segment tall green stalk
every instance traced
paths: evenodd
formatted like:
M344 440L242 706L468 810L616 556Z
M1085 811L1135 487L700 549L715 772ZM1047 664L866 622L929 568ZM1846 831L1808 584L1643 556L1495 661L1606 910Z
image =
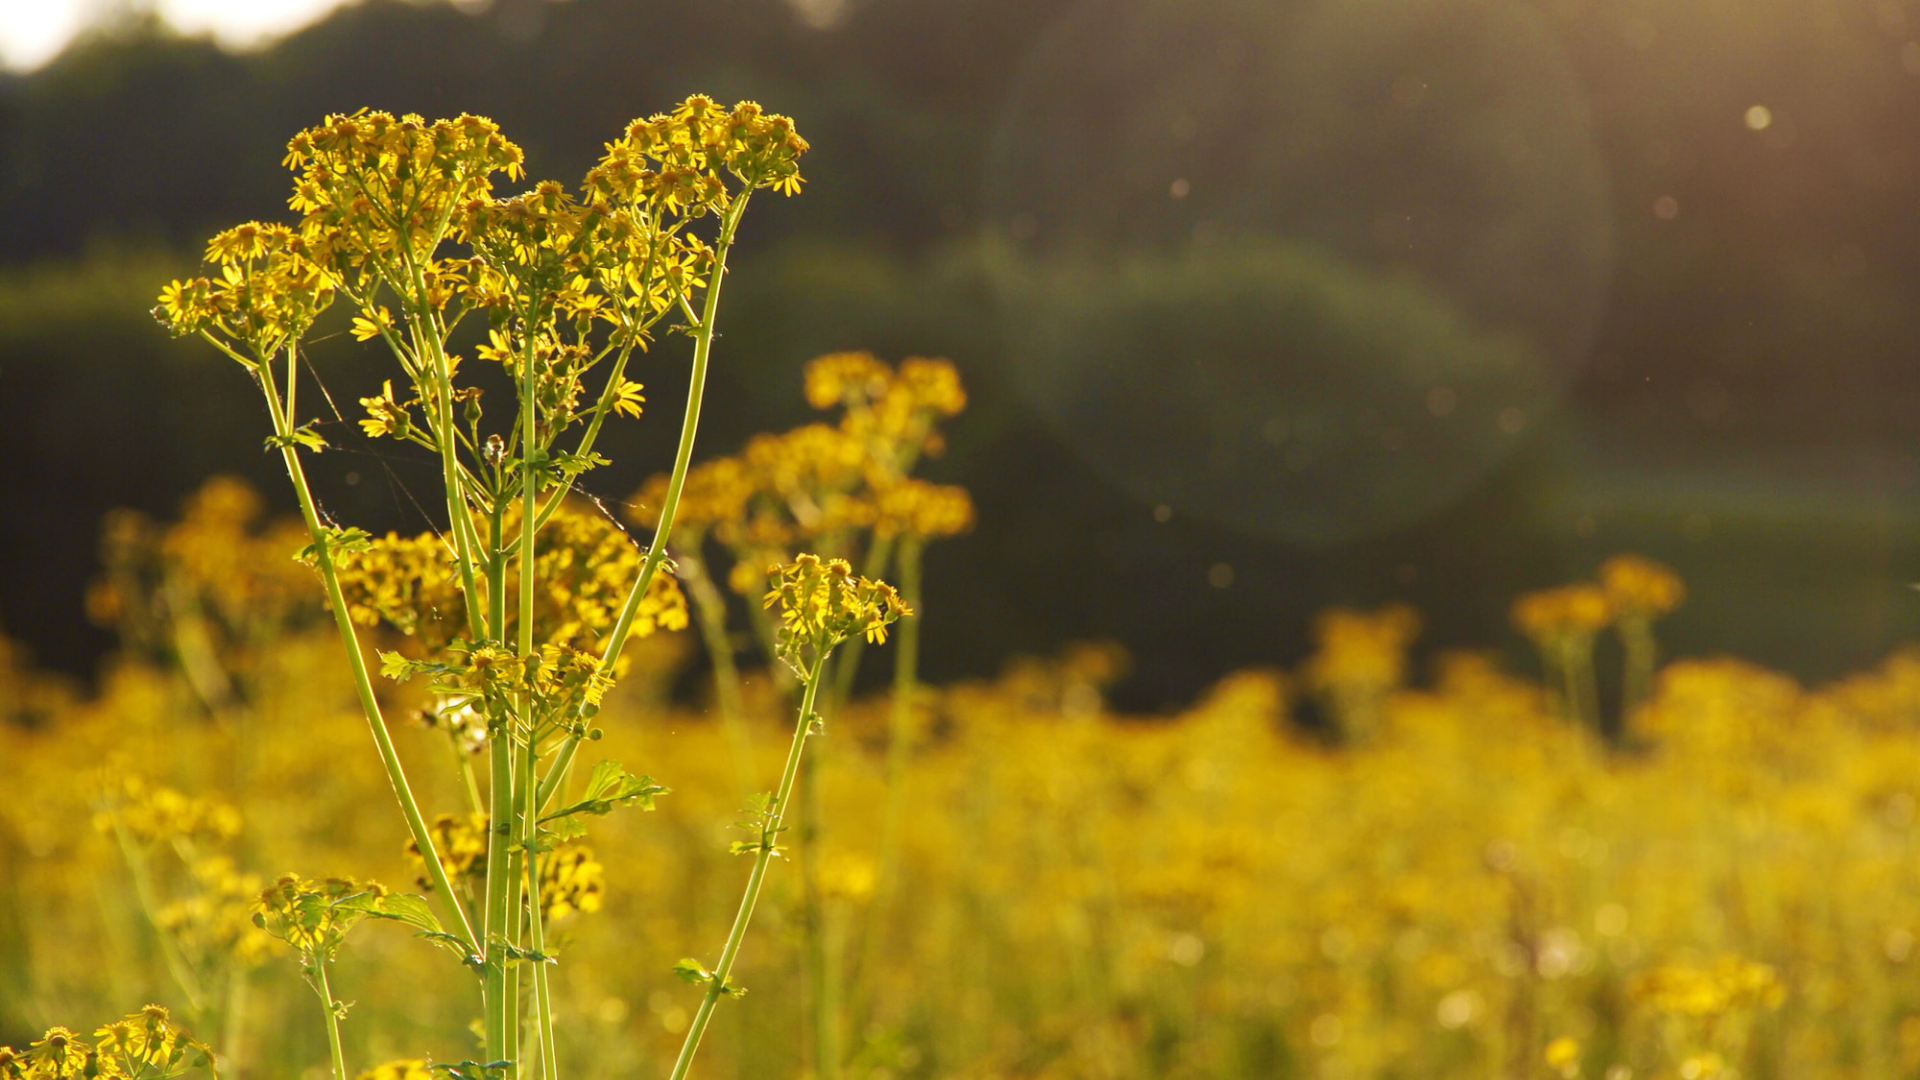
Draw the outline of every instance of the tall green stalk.
M274 428L312 543L339 634L347 651L357 693L379 754L414 841L424 859L446 927L473 956L482 952L467 916L440 861L429 830L416 801L375 696L369 672L333 562L328 531L322 525L294 443L292 418L283 408L270 366L262 361L254 370L265 394ZM289 375L296 371L294 347L288 346ZM233 353L211 335L205 335L225 352Z
M763 823L759 847L744 893L718 962L708 979L708 986L686 1035L669 1079L684 1080L719 999L729 990L728 980L756 906L775 847L774 841L781 829L789 805L813 718L813 710L825 659L823 655L809 670L789 750L778 789Z
M832 961L825 932L825 914L819 881L820 867L819 838L824 815L819 779L819 754L803 760L802 806L796 844L802 887L802 928L805 940L805 963L813 1030L814 1069L816 1080L838 1080L840 1056L840 998L836 966Z
M688 397L674 463L660 515L646 559L609 636L599 670L609 675L624 648L642 599L667 552L667 544L691 459L704 393L721 289L726 270L726 259L751 192L742 192L727 210L714 250L713 267L699 325L696 329ZM544 808L552 798L570 766L582 734L571 730L564 738L539 789L538 805Z
M335 1080L347 1080L339 1026L339 1005L331 996L324 961L314 963L312 971L313 986L323 1005L333 1071Z
M521 809L521 846L525 853L526 876L525 881L531 950L538 956L533 964L535 1008L539 1050L541 1055L541 1080L558 1080L558 1061L552 1015L550 980L545 954L544 917L542 907L540 857L534 843L538 829L538 808L534 805L537 789L533 755L529 753L523 756L525 764L520 789L525 794Z

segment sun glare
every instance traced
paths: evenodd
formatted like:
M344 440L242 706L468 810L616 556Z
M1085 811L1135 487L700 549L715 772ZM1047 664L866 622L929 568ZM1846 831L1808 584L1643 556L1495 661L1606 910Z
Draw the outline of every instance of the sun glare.
M309 25L339 5L340 0L157 0L150 5L168 24L185 33L210 33L224 44L244 48ZM47 0L37 3L8 4L0 20L0 67L29 72L54 58L80 32L124 6L100 0Z

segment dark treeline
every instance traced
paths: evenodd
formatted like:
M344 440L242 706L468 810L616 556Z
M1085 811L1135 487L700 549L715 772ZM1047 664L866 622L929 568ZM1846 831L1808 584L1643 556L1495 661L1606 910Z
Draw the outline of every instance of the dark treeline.
M1006 655L1096 636L1123 640L1137 660L1126 703L1149 707L1187 696L1230 667L1296 659L1316 607L1409 599L1428 612L1430 644L1506 642L1505 606L1516 592L1588 573L1603 555L1631 547L1674 563L1696 588L1671 634L1682 651L1730 649L1815 677L1861 664L1920 628L1914 525L1920 205L1920 5L1871 0L1825 5L1551 1L1529 6L1577 84L1602 169L1612 251L1601 318L1559 398L1463 498L1408 525L1311 548L1213 526L1181 511L1159 522L1152 503L1111 485L1019 402L996 281L977 244L1005 207L986 197L996 142L1031 119L1008 106L1036 43L1061 19L1149 0L865 0L818 27L782 0L502 0L479 12L385 0L352 6L264 51L237 55L142 20L101 28L40 71L0 82L0 525L0 619L49 665L85 673L107 643L80 613L100 514L122 504L164 516L211 471L243 472L281 506L284 482L259 449L265 423L242 376L193 343L170 343L142 311L166 276L185 270L206 235L233 220L285 215L284 141L331 110L490 114L527 152L531 174L573 181L623 123L697 91L790 113L813 145L801 198L755 206L730 293L703 448L728 451L751 432L800 422L799 365L829 348L953 356L975 395L936 476L972 487L982 511L979 532L936 551L930 581L929 667L936 678L991 671ZM350 445L322 461L329 501L344 516L408 530L424 527L406 493L430 491L432 471ZM647 360L648 418L605 447L617 464L589 478L599 495L622 498L665 458L684 374L672 345ZM351 425L351 399L378 386L377 360L339 337L318 344L314 359ZM1357 198L1406 179L1365 172L1335 178ZM1208 585L1219 563L1234 568L1230 586Z

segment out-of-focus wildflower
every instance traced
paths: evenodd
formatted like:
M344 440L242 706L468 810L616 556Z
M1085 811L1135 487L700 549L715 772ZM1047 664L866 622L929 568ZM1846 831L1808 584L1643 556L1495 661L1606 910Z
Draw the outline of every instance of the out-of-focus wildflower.
M1562 1036L1551 1041L1544 1050L1543 1058L1547 1066L1562 1077L1571 1078L1579 1075L1580 1049L1578 1041L1570 1037Z
M252 908L261 888L259 876L238 871L230 858L214 855L197 861L190 870L197 887L193 895L168 903L153 914L156 929L174 938L180 951L197 970L206 971L229 959L249 968L263 961L270 946L266 934L251 921Z
M1600 724L1597 687L1593 669L1594 637L1611 621L1613 614L1606 592L1597 585L1578 583L1542 590L1519 597L1510 609L1512 622L1535 646L1550 677L1557 681L1564 714L1596 731Z
M400 1059L386 1062L361 1072L355 1080L435 1080L435 1075L426 1059Z
M592 849L579 842L569 842L542 856L540 862L540 896L544 917L550 921L564 918L576 912L594 912L600 910L605 889L605 869L595 858Z
M124 773L114 778L100 794L101 806L95 817L96 826L103 831L122 829L138 844L186 842L219 843L237 836L242 825L238 810L221 800L189 796L171 788L151 784L135 774Z
M1739 1008L1776 1008L1784 1001L1784 991L1773 967L1736 956L1724 956L1706 968L1679 964L1653 968L1638 975L1629 983L1629 995L1639 1004L1658 1013L1699 1018L1714 1016Z
M1408 646L1420 631L1420 617L1410 606L1394 605L1370 613L1334 607L1320 613L1315 620L1316 651L1305 664L1303 683L1322 700L1344 739L1366 739L1377 729L1385 697L1405 682Z
M1651 688L1658 661L1658 648L1651 624L1679 606L1685 599L1685 585L1670 568L1641 556L1626 554L1612 557L1602 564L1600 574L1625 654L1622 697L1622 729L1630 727L1636 712L1644 705Z
M457 883L471 884L484 876L486 865L488 826L487 815L480 813L470 813L465 815L441 814L430 824L429 831L436 851L449 878ZM417 884L424 889L432 888L418 845L410 840L404 848L410 863L422 869Z

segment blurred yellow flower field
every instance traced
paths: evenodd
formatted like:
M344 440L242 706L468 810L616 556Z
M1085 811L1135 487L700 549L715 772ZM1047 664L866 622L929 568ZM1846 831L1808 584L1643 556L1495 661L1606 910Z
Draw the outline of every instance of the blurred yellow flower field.
M1501 670L1489 656L1454 653L1411 664L1417 617L1392 610L1329 613L1300 672L1242 671L1175 716L1120 716L1102 704L1126 657L1099 645L1014 664L998 680L911 691L897 836L884 836L893 699L885 692L848 703L819 742L806 872L770 875L757 934L732 979L751 992L718 1021L710 1075L807 1074L820 1027L795 1003L828 995L848 1077L1894 1076L1920 1070L1919 654L1897 653L1875 670L1816 689L1729 658L1670 661L1617 739L1604 741L1552 685ZM214 480L172 525L119 516L106 529L110 571L90 601L122 634L123 650L97 697L80 698L15 656L3 675L0 1022L9 1033L100 1022L148 999L168 1005L243 1076L313 1073L327 1056L297 971L248 918L261 888L279 874L349 873L398 885L422 876L337 666L339 648L290 535L235 481ZM607 702L600 750L664 780L658 813L607 818L564 859L549 860L541 898L565 951L552 979L562 1054L582 1076L664 1074L698 1000L672 969L722 936L742 862L727 853L745 781L765 788L777 773L787 706L770 673L750 670L737 688L737 730L705 704L675 704L691 641L670 629L645 638ZM353 1061L468 1058L479 1003L458 972L392 922L359 928L332 976ZM485 848L465 842L461 734L412 683L383 689L401 746L456 880L469 880Z

